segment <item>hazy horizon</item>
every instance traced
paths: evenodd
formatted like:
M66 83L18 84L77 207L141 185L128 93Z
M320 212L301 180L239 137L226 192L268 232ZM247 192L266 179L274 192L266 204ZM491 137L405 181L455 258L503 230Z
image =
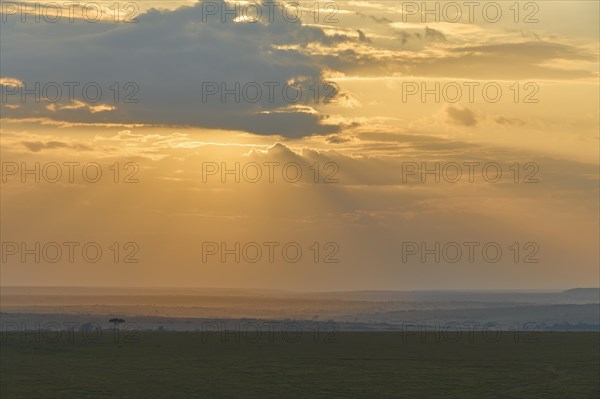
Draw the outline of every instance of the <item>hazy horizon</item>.
M364 291L387 292L426 292L430 291L441 292L445 291L454 292L452 291L463 292L469 291L476 292L563 292L573 290L591 290L600 289L600 287L592 287L588 286L561 288L537 289L516 289L502 288L488 289L466 288L442 289L423 289L417 290L401 289L397 290L381 289L369 289L367 288L356 290L311 291L307 290L291 290L270 288L252 287L213 287L191 286L122 286L118 285L106 286L85 285L77 286L43 285L0 285L0 288L38 288L61 289L78 289L82 288L86 289L90 288L95 289L136 289L179 290L238 290L261 291L288 292L300 292L304 293L319 292L359 292Z

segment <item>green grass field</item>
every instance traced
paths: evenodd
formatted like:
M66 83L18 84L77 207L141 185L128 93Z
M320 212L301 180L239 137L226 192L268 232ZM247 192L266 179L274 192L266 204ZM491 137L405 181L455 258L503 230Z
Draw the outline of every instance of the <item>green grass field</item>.
M66 336L57 343L22 341L22 336L2 335L0 398L19 398L363 398L599 398L600 352L600 335L596 333L540 333L517 339L506 331L499 342L487 342L477 332L472 343L467 337L453 344L433 333L426 335L427 342L421 344L418 337L389 332L337 333L334 343L306 332L296 343L285 342L277 332L272 341L266 336L258 342L235 341L233 336L210 336L205 340L200 332L137 333L137 342L114 342L114 337L106 333L98 343L86 342L77 335L71 343Z

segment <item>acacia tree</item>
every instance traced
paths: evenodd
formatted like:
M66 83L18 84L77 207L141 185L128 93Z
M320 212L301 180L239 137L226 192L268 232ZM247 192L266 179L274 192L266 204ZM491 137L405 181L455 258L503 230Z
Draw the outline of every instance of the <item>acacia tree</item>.
M117 328L119 324L123 323L126 321L123 319L117 318L113 318L108 321L112 323L113 323L115 328Z

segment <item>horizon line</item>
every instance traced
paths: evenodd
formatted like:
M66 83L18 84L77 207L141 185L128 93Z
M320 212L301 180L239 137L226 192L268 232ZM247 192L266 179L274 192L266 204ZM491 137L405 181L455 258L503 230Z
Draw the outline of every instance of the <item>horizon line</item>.
M0 284L0 290L13 288L54 289L107 289L160 290L226 290L249 291L269 291L293 293L344 293L377 292L460 292L507 292L556 293L574 290L600 290L600 286L596 287L543 288L545 289L512 288L477 289L469 288L427 289L358 289L336 290L299 290L279 288L259 288L237 287L213 287L191 286L82 286L34 285L4 285Z

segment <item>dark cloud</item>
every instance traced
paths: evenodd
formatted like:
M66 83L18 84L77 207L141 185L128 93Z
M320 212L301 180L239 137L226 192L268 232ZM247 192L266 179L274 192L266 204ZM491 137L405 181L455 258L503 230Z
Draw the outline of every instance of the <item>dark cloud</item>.
M412 33L405 31L398 31L396 34L398 35L403 46L404 45L405 45L412 39L420 40L421 38L421 34L419 33Z
M393 21L385 17L380 17L367 14L359 12L356 12L356 14L363 18L367 18L372 20L377 23L382 24L388 24L393 22Z
M363 31L357 29L357 31L359 35L359 41L365 43L370 43L371 41L364 33Z
M592 62L598 57L587 48L558 43L535 41L476 46L453 45L450 37L444 40L441 32L431 29L426 32L419 32L403 30L394 32L398 37L398 43L402 51L385 51L370 53L350 49L331 55L322 56L322 62L332 68L350 74L363 74L383 76L403 73L411 76L482 79L586 79L596 77L594 72L586 69L584 65L578 68L578 62ZM569 69L551 66L554 60L563 60L573 62L573 67ZM438 47L432 52L423 51L432 46Z
M90 150L92 149L82 144L70 145L70 144L58 141L50 141L46 142L38 141L33 142L29 141L24 141L20 143L32 152L39 152L43 150L59 149L66 148L80 150Z
M49 110L45 101L38 103L28 102L19 108L5 111L9 117L45 117L71 122L176 125L238 130L261 134L293 137L335 133L339 127L322 124L324 116L295 105L311 105L315 102L314 85L322 85L324 66L301 50L309 44L328 46L357 38L341 35L328 36L319 28L285 21L278 12L273 23L222 23L217 15L205 20L199 3L190 7L182 7L172 11L152 10L138 17L139 24L75 23L66 28L65 23L49 24L21 23L13 19L3 24L1 58L2 76L20 79L30 88L37 82L78 82L82 85L91 82L98 83L104 92L101 100L91 105L109 104L117 109L93 113L87 108L66 109L59 107ZM219 94L203 97L203 93L211 83L217 84ZM120 82L120 101L115 104L112 89L114 82ZM132 93L138 103L122 103L124 96ZM221 96L220 91L235 89L240 95ZM326 91L321 89L316 101L323 102ZM283 89L288 82L294 82L295 90ZM87 101L80 94L80 90L75 90L76 100ZM363 32L359 32L360 41L369 41ZM270 96L270 84L275 84L274 96ZM123 87L130 81L136 86ZM302 97L294 99L301 89ZM287 46L279 50L273 46ZM257 86L261 94L257 99Z
M478 121L476 116L474 112L469 109L465 107L461 108L450 106L446 109L447 116L450 122L461 125L470 127L476 125Z
M577 48L569 45L557 43L537 41L529 41L518 43L507 43L477 46L473 46L457 47L452 50L455 52L464 52L470 54L488 54L493 55L510 54L513 59L523 60L527 59L540 60L545 60L561 58L565 58L575 60L582 60L591 61L595 60L595 56L584 52Z
M430 27L425 27L425 40L432 41L437 41L446 42L447 40L444 34L441 32L437 30L429 28Z
M521 126L525 125L525 122L517 118L514 118L502 116L494 117L494 121L499 124L504 125L514 125Z
M332 135L325 138L328 143L336 144L340 144L350 142L354 140L350 137L349 137L342 135Z

